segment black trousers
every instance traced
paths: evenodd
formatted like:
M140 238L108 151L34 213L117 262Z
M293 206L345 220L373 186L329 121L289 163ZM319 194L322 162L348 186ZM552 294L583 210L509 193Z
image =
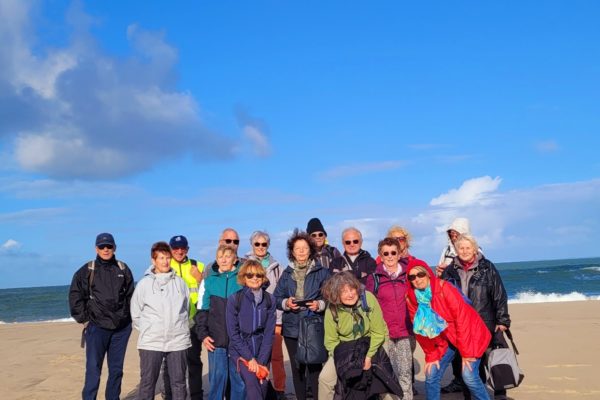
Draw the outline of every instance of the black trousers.
M190 337L192 346L187 350L187 356L188 370L187 383L189 390L189 400L203 400L203 390L202 375L203 365L201 361L201 344L195 332L192 328L190 331ZM165 364L163 372L165 396L165 400L172 400L172 392L170 384L170 380L168 366Z
M296 356L298 345L298 341L296 338L284 337L284 341L288 352L292 372L294 388L297 400L306 400L306 383L308 382L315 400L318 400L318 379L323 366L322 364L304 364L296 362Z
M160 373L161 366L164 360L169 369L170 385L172 392L172 400L185 400L187 392L186 389L186 367L187 363L186 356L187 350L168 352L164 352L139 349L140 361L140 374L141 376L137 400L154 400L156 384Z

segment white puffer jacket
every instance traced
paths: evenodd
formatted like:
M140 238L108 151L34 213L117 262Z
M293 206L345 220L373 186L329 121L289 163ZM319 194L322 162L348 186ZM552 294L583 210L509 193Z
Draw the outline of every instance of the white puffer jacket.
M184 281L173 272L155 274L150 267L135 288L131 302L131 313L133 325L139 332L137 349L167 352L185 350L191 346L188 316L189 304L189 290Z

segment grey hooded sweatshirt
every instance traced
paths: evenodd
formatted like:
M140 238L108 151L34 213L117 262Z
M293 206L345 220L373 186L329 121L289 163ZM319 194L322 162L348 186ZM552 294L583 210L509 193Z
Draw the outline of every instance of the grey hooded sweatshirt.
M139 332L137 349L165 352L185 350L191 346L188 315L189 305L189 290L184 281L172 271L165 273L154 273L151 266L135 288L131 302L131 313L133 325Z

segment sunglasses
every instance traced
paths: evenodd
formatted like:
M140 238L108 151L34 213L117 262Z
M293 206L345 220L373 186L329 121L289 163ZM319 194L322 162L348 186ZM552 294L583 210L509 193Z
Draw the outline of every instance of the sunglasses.
M395 237L395 239L401 242L402 242L406 241L406 237Z
M105 244L97 246L98 248L98 249L102 250L107 249L111 250L114 249L114 246L109 244Z
M413 281L418 277L419 278L423 278L427 276L427 273L422 271L415 274L409 274L408 276L408 280L412 282Z
M265 277L265 275L261 273L246 273L245 276L245 278L250 279L256 278L261 279Z
M343 242L347 245L356 244L360 243L358 239L353 239L355 240L347 240Z
M239 239L223 239L226 244L230 244L232 243L236 245L240 244L239 243Z
M396 251L392 251L388 252L386 251L381 254L385 257L391 256L389 255L394 256L395 256L399 253Z
M322 232L315 232L317 233L313 233L312 232L311 237L315 238L318 237L323 237L326 235Z
M264 242L255 242L253 243L254 247L266 247L264 248L268 247L268 243Z

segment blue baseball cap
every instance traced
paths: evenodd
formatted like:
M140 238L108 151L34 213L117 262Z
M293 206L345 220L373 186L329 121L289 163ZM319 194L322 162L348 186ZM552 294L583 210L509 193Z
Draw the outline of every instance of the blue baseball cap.
M98 247L102 245L109 245L116 246L114 238L112 234L108 233L99 233L101 234L97 235L95 244L97 248Z
M169 244L172 249L183 248L188 248L188 242L186 237L182 235L178 235L171 238Z

